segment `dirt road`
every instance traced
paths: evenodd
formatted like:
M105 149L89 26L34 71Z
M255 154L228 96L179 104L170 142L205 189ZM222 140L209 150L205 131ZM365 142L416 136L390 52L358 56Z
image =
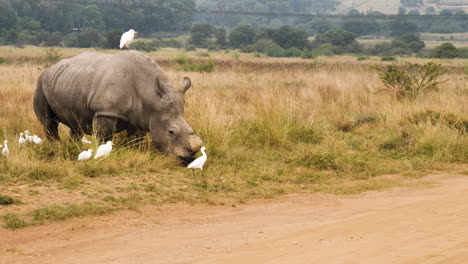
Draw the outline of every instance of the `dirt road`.
M287 196L274 200L255 202L235 207L228 206L184 205L171 205L158 208L152 207L145 208L141 213L125 212L103 217L84 219L15 231L0 230L0 263L149 263L289 263L468 263L468 176L445 175L429 178L439 183L431 188L399 189L368 193L355 196L336 196L319 194L309 195L304 194Z

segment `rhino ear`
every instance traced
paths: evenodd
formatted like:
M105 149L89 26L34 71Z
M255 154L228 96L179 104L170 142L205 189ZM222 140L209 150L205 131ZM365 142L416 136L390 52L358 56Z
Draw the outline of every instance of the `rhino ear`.
M191 87L191 82L190 78L186 77L185 76L180 90L183 94L185 94L187 90Z

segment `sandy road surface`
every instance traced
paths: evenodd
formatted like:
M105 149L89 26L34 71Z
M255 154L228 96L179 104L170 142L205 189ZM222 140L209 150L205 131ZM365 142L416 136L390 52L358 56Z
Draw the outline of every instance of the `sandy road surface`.
M368 193L356 196L306 195L293 195L271 200L233 207L221 207L178 205L145 208L141 214L130 212L119 213L104 217L84 219L15 231L0 230L0 263L149 263L298 263L468 263L468 176L446 176L430 177L438 183L435 187L422 189L399 189Z

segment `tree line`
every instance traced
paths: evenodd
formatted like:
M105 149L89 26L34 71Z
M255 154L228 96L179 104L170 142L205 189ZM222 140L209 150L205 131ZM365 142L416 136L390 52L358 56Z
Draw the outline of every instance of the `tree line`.
M114 29L127 30L134 27L145 36L149 36L155 32L185 32L190 29L193 20L191 12L178 12L178 8L195 8L194 0L142 0L125 2L136 2L131 5L117 5L101 4L95 0L96 4L85 1L49 0L0 0L0 44L12 44L57 45L63 42L70 44L75 43L80 46L86 44L95 45L96 40L95 35L101 35Z

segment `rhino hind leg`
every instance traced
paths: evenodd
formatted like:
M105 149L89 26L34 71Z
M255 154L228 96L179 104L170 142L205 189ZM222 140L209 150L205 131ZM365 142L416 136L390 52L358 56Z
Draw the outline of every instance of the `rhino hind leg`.
M60 140L58 129L59 124L54 113L50 107L46 99L42 89L41 77L38 82L37 87L34 94L33 103L34 110L45 131L47 138L51 140L56 140L56 141Z

